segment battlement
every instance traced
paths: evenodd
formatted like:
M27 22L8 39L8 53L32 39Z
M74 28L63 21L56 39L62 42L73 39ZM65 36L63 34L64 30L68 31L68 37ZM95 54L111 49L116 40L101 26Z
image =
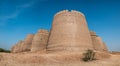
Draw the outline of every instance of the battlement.
M70 10L65 10L61 11L57 13L56 13L54 17L57 17L55 16L64 14L65 16L65 12L66 13L70 15L73 14L78 15L82 15L83 16L85 15L81 12L74 10L68 11Z

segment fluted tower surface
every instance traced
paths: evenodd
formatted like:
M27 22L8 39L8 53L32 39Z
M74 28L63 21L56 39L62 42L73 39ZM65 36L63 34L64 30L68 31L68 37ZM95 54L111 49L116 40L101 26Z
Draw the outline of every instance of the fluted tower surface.
M92 45L93 43L94 50L99 51L106 51L107 53L108 50L105 43L102 41L101 37L97 36L95 32L91 31L90 30L92 41Z
M30 51L32 43L32 42L34 35L35 34L28 34L24 41L23 47L23 51Z
M22 45L24 42L25 41L20 41L12 47L11 52L14 53L22 52Z
M54 18L51 31L49 38L49 40L47 50L50 51L72 51L77 52L78 50L78 52L87 50L88 49L93 49L92 42L90 35L90 34L86 21L85 16L80 12L72 10L73 11L63 10L65 11L58 12L54 17Z
M49 33L47 30L39 30L37 34L35 34L35 35L32 42L31 52L36 52L37 51L41 52L46 51L46 47L48 39Z

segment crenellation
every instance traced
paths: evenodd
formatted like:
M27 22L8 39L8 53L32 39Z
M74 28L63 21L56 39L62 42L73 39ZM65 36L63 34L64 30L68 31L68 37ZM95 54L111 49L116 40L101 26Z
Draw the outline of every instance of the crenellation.
M53 25L64 24L68 24L66 23L70 24L74 24L78 23L79 25L79 23L83 23L85 25L87 24L85 22L81 22L85 19L83 16L80 15L82 14L77 11L73 10L71 11L62 11L54 17L53 24ZM70 22L65 22L62 20L68 20ZM76 18L76 16L77 16L77 17ZM81 18L81 19L80 20L80 18ZM72 20L71 21L71 19L72 19ZM79 19L79 22L78 21Z
M68 16L66 17L71 16L76 16L76 17L80 16L84 16L85 15L81 12L79 12L75 10L67 11L69 10L64 10L62 11L61 11L55 14L54 18L56 18L60 16Z

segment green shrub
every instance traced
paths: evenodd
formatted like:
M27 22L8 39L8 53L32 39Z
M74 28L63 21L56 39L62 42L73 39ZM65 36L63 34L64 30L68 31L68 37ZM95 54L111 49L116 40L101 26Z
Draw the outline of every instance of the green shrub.
M3 52L10 53L10 50L6 50L2 48L0 48L0 52Z
M4 52L4 49L0 48L0 52Z
M83 61L90 61L95 60L94 56L95 58L95 52L92 50L89 49L85 52L87 53L82 54L84 55Z

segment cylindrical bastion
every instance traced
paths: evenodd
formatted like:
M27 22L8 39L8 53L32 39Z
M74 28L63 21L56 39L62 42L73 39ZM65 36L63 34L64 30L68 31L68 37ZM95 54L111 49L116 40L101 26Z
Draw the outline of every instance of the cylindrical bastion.
M25 51L30 51L32 43L32 42L34 35L35 34L28 34L24 41L23 48L22 50Z
M93 43L94 50L99 51L106 51L107 53L108 50L105 44L102 40L101 37L97 36L95 32L91 31L90 32L92 40L92 45Z
M46 51L46 47L48 39L49 33L47 30L39 30L37 34L35 34L35 35L32 42L31 52L33 52L40 51L38 52Z
M88 49L93 49L92 41L91 38L87 23L86 22L85 16L80 12L72 10L71 11L65 10L64 11L58 12L54 17L54 18L50 34L48 43L47 50L51 52L53 51L58 52L65 52L63 51L67 52L65 51L70 52L68 51L79 52L84 51Z

